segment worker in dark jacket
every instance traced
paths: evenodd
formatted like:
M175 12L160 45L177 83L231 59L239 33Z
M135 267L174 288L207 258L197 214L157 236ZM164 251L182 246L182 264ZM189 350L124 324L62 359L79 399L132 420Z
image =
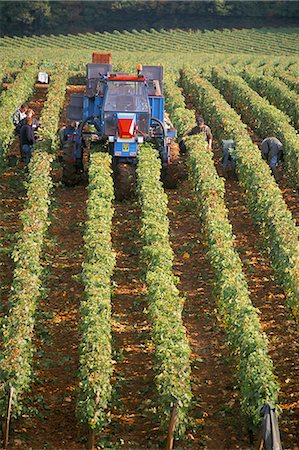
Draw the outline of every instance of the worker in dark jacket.
M190 132L183 136L183 137L179 143L180 149L183 152L187 151L186 150L184 141L190 136L197 134L202 133L205 135L206 140L208 144L208 149L212 150L212 146L213 138L212 133L210 127L205 124L203 117L198 114L196 116L196 120L197 124Z
M61 146L63 146L66 142L70 141L74 142L75 138L76 139L78 131L78 127L76 122L74 121L69 121L66 126L61 128L59 131L59 135Z
M33 127L33 119L31 116L27 116L29 117L26 117L26 123L21 127L20 136L23 151L25 155L26 161L26 165L28 165L30 161L34 144L36 140L35 137Z
M277 182L279 178L278 175L277 166L279 161L282 160L283 154L283 144L275 137L266 137L262 142L262 156L268 163L270 167L274 177Z
M21 161L25 157L23 153L21 141L20 136L20 131L26 117L28 106L25 102L15 111L11 118L13 122L15 129L15 133L18 137L19 141L20 155Z

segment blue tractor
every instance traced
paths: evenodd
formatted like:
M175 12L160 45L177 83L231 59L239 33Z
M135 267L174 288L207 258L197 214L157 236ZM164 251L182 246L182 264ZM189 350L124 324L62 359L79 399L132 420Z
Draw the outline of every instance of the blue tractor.
M112 157L116 196L120 199L130 196L134 188L135 172L138 150L138 146L145 141L153 142L161 157L164 179L171 173L171 159L173 140L176 136L176 131L165 114L164 108L163 85L163 66L137 66L136 76L112 71L112 65L105 63L91 63L86 65L86 94L72 94L67 111L67 118L72 126L66 129L65 139L69 144L63 158L63 174L62 181L67 185L74 185L84 172L83 156L87 149L96 143L102 150L110 153Z

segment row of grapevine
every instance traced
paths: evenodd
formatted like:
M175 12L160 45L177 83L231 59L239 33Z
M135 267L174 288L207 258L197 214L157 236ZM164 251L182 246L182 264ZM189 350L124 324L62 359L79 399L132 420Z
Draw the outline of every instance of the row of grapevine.
M39 136L42 141L35 144L32 160L29 166L29 178L27 194L28 198L27 204L22 215L23 231L14 251L13 258L16 264L13 281L11 299L11 308L3 326L3 351L1 355L1 364L3 385L1 391L2 395L0 403L2 416L5 412L5 398L10 385L14 388L13 415L19 415L22 409L22 394L29 389L32 372L31 366L33 350L31 341L34 331L35 311L42 294L42 285L41 276L42 272L41 257L44 236L48 226L48 208L50 201L49 194L52 183L50 175L52 157L48 153L52 148L51 131L54 123L55 134L57 134L58 119L64 96L65 85L62 81L67 75L55 74L49 87L47 99L41 115L41 127L39 131ZM36 77L36 66L30 71L31 79ZM50 134L45 128L50 128Z
M274 33L265 29L261 29L257 30L253 29L243 29L239 30L234 29L224 32L222 36L226 41L234 42L235 47L239 46L239 51L259 53L262 48L264 53L269 53L274 54L279 53L295 53L298 40L298 34L285 33L281 31ZM222 37L218 30L218 38Z
M33 352L32 339L34 331L36 308L43 294L41 256L44 238L48 225L48 209L50 201L49 194L51 186L50 169L51 158L47 153L36 151L30 163L30 168L26 203L25 208L21 215L22 229L20 236L12 255L15 265L13 281L10 297L10 309L2 324L3 343L0 358L0 413L1 417L5 416L7 404L7 396L11 385L13 389L12 415L16 417L22 412L23 395L29 389L32 375L32 360Z
M8 66L4 63L2 67L0 67L0 83L2 83L6 76L8 72ZM0 97L0 105L1 103L1 95Z
M111 396L111 389L110 379L112 374L111 323L111 278L115 263L115 255L112 249L111 240L111 230L112 218L114 210L112 204L114 196L110 165L111 157L102 153L93 153L90 159L87 213L88 217L84 237L85 259L83 265L82 281L85 287L85 296L81 303L81 342L80 347L79 394L77 408L80 421L97 431L101 430L106 421L106 409Z
M68 77L68 71L66 69L59 71L56 69L51 76L51 81L49 85L47 96L47 100L42 111L40 118L40 124L41 126L38 131L38 138L43 141L47 148L47 151L54 152L58 149L59 143L58 135L57 131L59 122L60 113L64 104L64 100Z
M175 125L177 132L178 139L182 138L189 131L196 126L196 122L194 112L185 108L185 103L184 98L181 94L179 90L175 85L176 75L168 72L164 77L164 84L165 104L166 110L171 120Z
M25 66L16 78L12 86L6 91L1 93L0 118L0 170L5 164L7 151L15 136L15 129L11 117L15 110L32 95L34 88L37 70L37 66L34 64Z
M296 71L294 68L294 62L289 59L284 60L284 63L281 58L277 61L273 61L269 62L261 59L249 62L249 63L244 65L242 59L237 58L237 65L240 73L244 70L244 71L260 75L261 76L272 77L282 82L292 91L299 93L299 87L298 76L295 75Z
M199 205L199 213L202 220L209 247L208 255L215 274L216 284L217 302L227 334L227 338L231 348L232 355L236 358L235 365L241 392L241 401L242 409L251 426L257 426L259 422L259 409L266 402L276 402L278 388L273 373L272 362L268 355L267 340L261 329L257 313L250 300L247 286L242 269L242 263L234 248L232 228L228 218L228 212L224 202L224 182L217 174L213 161L212 152L207 149L205 138L201 135L197 135L186 140L186 146L188 151L190 170L195 192ZM167 78L167 104L172 105L170 116L175 126L183 118L185 114L194 116L194 111L187 110L183 103L184 98L174 81Z
M218 176L214 165L212 152L207 149L205 138L201 136L187 138L186 145L189 155L191 176L199 206L200 216L202 221L209 247L208 256L215 275L217 302L227 334L227 339L230 345L231 352L235 360L235 368L240 388L242 411L248 420L250 427L256 428L260 421L259 409L267 402L275 404L277 400L278 387L273 374L273 365L268 353L267 340L262 331L258 315L249 297L248 287L243 274L241 260L234 248L232 227L228 219L228 211L224 202L224 181Z
M265 38L257 36L254 29L251 29L248 36L244 36L244 30L231 29L220 30L206 31L198 37L203 39L205 47L208 46L216 48L220 46L222 50L226 48L226 53L234 52L238 51L243 53L250 54L266 53L271 50L271 54L279 54L296 52L296 44L291 35L285 36L285 45L281 44L284 37L280 36L279 42L276 41L278 37L276 33L268 33L262 30L262 34L264 34ZM272 41L275 39L276 43L274 51ZM183 30L177 30L180 32ZM201 33L200 31L196 33Z
M217 132L217 138L222 139L229 136L235 140L236 145L235 154L240 182L244 186L251 214L259 226L272 261L274 270L285 291L288 303L296 319L299 320L299 283L298 276L299 266L298 233L290 212L282 197L281 192L270 173L269 167L262 159L259 149L252 142L247 132L246 126L242 123L239 116L228 104L220 94L218 90L207 81L194 76L189 71L182 71L182 82L187 95L190 95L195 105L204 115L206 119Z
M24 59L30 61L33 57L41 62L39 63L40 70L52 71L60 65L64 68L67 60L68 69L69 73L73 71L84 71L86 63L90 62L92 50L102 50L95 43L87 49L77 49L73 47L69 49L59 48L21 48L15 48L13 57L9 48L0 50L1 58L7 62L9 66L18 68ZM196 67L200 70L205 66L226 66L231 65L241 71L245 67L259 68L261 72L263 67L269 67L269 73L274 74L279 68L292 77L292 69L296 60L294 57L284 56L273 56L270 64L267 56L247 54L221 53L212 52L214 53L193 53L189 52L184 54L184 64ZM174 53L171 47L163 49L167 54L167 59L164 53L148 50L145 61L144 54L140 51L129 52L124 50L120 51L116 51L108 45L105 51L113 51L113 67L115 70L116 65L131 64L135 65L141 62L154 65L159 64L163 65L165 69L171 70L174 68L179 69L181 63L177 56L177 52Z
M283 142L286 169L294 186L299 188L299 143L296 131L289 123L289 118L254 91L248 85L240 76L230 75L219 69L214 69L211 78L213 84L217 87L227 100L240 114L243 120L259 133L262 138L274 135Z
M280 79L291 89L298 93L299 95L299 82L298 77L296 77L291 74L286 73L282 73L278 72L277 74Z
M192 51L197 51L201 50L201 52L208 51L208 49L213 49L213 51L221 53L223 50L223 43L219 41L216 35L210 35L210 39L206 41L206 35L199 35L198 32L190 33L189 32L187 36L185 31L181 30L174 30L151 30L151 37L155 43L157 47L162 44L166 51L173 47L183 52L187 50ZM200 38L204 38L201 41L201 47L199 46ZM227 43L229 47L231 47L231 43Z
M91 48L97 48L101 50L142 50L146 47L148 51L168 51L172 49L181 52L195 51L208 52L212 50L222 53L232 52L253 53L269 53L279 55L287 54L298 55L298 34L282 33L277 30L271 32L260 30L256 33L252 28L248 35L240 30L207 31L161 30L150 29L150 30L115 31L111 33L80 33L76 35L58 35L23 37L5 37L0 39L0 47L28 47L32 48L41 47L53 47L70 48L74 47L78 49Z
M283 82L278 79L268 76L258 75L254 73L245 71L239 74L244 78L251 88L258 92L258 94L267 99L270 103L290 117L292 125L299 131L299 99L297 94L289 89Z
M167 196L163 189L160 179L161 163L156 150L151 146L145 143L139 153L137 170L138 180L138 190L142 213L142 225L143 255L146 268L146 281L148 288L147 298L149 315L152 325L152 337L155 347L155 381L157 392L158 407L157 411L163 431L167 429L173 407L178 401L177 410L176 432L178 436L183 435L188 421L188 412L192 396L190 384L190 349L182 319L183 300L179 294L172 268L173 260L173 252L170 245L169 236L169 220L167 216Z

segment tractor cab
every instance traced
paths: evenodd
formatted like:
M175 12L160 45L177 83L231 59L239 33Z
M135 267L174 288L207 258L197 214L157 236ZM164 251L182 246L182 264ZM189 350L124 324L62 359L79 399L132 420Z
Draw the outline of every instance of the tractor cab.
M114 142L114 156L126 156L131 157L137 155L137 144L143 142L143 137L149 133L150 119L151 112L146 85L146 79L142 76L138 76L120 75L117 74L108 76L107 80L107 84L103 101L103 109L104 135L108 136L109 142Z

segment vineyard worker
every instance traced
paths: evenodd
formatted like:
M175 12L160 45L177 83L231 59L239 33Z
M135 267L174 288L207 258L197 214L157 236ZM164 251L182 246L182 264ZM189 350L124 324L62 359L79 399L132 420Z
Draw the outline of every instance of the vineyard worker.
M30 115L26 117L25 125L24 123L22 127L21 126L20 135L20 136L22 147L23 152L25 156L26 164L27 165L29 164L31 157L34 143L36 141L33 128L33 119Z
M12 116L12 120L17 134L20 134L21 125L21 121L25 119L27 114L28 106L27 104L22 104L14 113Z
M212 150L212 144L213 138L212 133L210 127L205 124L204 120L201 116L197 114L196 116L196 120L197 124L190 132L183 136L183 137L179 143L180 149L183 152L187 151L186 150L184 142L189 136L195 135L201 133L205 135L206 140L208 144L208 149Z
M262 158L268 162L274 177L277 182L279 180L277 168L277 165L280 160L282 160L283 152L283 144L275 137L266 137L262 142Z
M24 103L16 110L12 116L12 120L15 128L15 134L20 137L20 132L22 125L22 121L26 119L26 114L28 109L28 105ZM20 158L22 159L25 157L23 153L21 141L21 139L19 143L20 149Z
M73 137L77 134L78 129L77 124L75 121L68 121L67 125L66 126L61 128L58 133L59 133L60 142L62 146L68 141L73 141Z
M196 118L197 124L199 128L199 132L204 134L206 138L208 145L208 149L212 150L212 144L213 138L212 133L210 127L205 124L204 119L200 116L196 116Z
M236 177L236 162L235 157L233 152L235 148L235 143L233 139L225 139L227 140L222 140L221 145L221 149L222 157L221 162L224 174L228 176L230 172L232 174L235 179Z

